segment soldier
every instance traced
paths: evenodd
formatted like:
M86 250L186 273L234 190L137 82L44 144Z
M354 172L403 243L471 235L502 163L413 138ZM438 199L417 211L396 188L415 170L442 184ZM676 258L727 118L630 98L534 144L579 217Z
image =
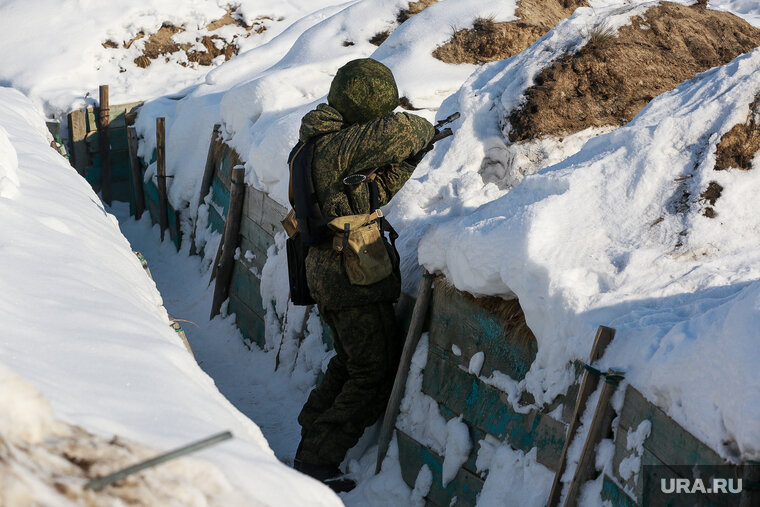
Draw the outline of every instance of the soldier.
M310 248L306 260L306 276L308 287L322 317L332 331L336 354L331 360L322 383L312 391L298 418L303 433L294 462L294 468L323 482L337 491L348 491L355 486L354 482L341 476L339 466L347 450L354 446L366 428L374 423L385 409L393 384L401 349L393 305L400 295L401 279L395 248L388 248L392 266L388 267L389 275L373 283L358 286L347 273L341 250L341 241L330 235L325 241ZM311 180L318 207L326 223L336 218L371 213L388 202L410 177L416 165L430 148L435 129L426 119L407 113L391 113L399 104L398 90L392 73L386 66L372 59L358 59L350 62L339 69L330 87L327 104L321 104L302 118L299 144L312 143ZM346 176L382 166L373 183L348 186L342 181ZM370 215L382 224L384 219Z

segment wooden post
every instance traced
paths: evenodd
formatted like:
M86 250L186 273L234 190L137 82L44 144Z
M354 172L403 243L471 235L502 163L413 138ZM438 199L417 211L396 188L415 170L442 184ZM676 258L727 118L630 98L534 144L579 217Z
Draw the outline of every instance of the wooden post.
M80 175L85 176L88 159L88 154L87 145L85 139L87 134L86 123L86 111L76 110L68 114L68 126L70 149L70 161Z
M215 159L217 139L221 126L220 124L215 124L212 133L208 151L207 158L201 183L199 200L199 204L203 202L204 198L208 195L211 187L216 166Z
M204 202L204 198L208 195L211 187L216 166L216 152L217 139L221 124L215 124L212 132L205 166L201 184L199 199L199 206ZM197 254L195 240L197 233L197 210L196 213L196 222L192 232L190 251L191 256Z
M378 451L375 474L379 473L391 440L396 419L404 392L412 358L420 338L430 302L432 291L433 275L425 271L421 280L417 298L404 344L401 357L391 393L383 420L378 442Z
M601 441L611 430L612 421L614 414L610 401L622 378L622 372L612 370L608 370L597 404L596 408L576 470L568 489L564 507L576 507L580 487L587 481L593 479L595 467L596 448Z
M564 445L548 501L546 507L556 507L559 503L562 490L562 484L561 479L564 473L566 466L568 449L577 430L580 425L580 420L589 397L598 387L599 377L585 370L576 401L574 412L569 424ZM615 336L615 329L599 325L588 363L592 364L600 359Z
M229 207L226 219L221 249L218 253L215 263L217 269L215 287L210 320L220 313L222 303L227 299L235 260L234 259L235 251L239 243L240 224L245 194L245 167L236 167L232 169Z
M137 155L138 144L135 126L131 126L127 128L127 135L130 164L130 173L133 187L135 207L135 216L138 221L140 219L145 209L145 203L143 181L143 175L140 161Z
M168 227L168 205L166 181L165 139L165 117L158 117L156 120L156 148L157 178L159 201L159 220L161 241L163 241L165 236L165 231Z
M101 194L103 199L109 206L112 202L111 195L110 145L110 140L109 125L110 121L109 104L109 89L108 85L101 85L99 89L99 120L98 124L99 146L101 164Z

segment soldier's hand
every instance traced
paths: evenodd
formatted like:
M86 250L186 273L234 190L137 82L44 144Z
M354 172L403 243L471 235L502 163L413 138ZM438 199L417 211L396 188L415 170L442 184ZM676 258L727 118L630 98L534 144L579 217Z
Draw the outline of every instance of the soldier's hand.
M405 159L406 162L415 167L419 164L426 154L432 150L434 146L434 142L430 142L430 143L417 153L410 156Z

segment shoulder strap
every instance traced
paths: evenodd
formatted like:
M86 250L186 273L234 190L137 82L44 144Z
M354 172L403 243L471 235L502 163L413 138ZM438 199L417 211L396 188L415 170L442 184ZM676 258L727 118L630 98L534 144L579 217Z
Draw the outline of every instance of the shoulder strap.
M293 149L289 158L290 177L289 192L289 197L295 211L298 224L298 229L301 242L307 245L317 245L329 239L329 232L318 202L312 179L312 167L314 148L316 137L305 143L299 142Z

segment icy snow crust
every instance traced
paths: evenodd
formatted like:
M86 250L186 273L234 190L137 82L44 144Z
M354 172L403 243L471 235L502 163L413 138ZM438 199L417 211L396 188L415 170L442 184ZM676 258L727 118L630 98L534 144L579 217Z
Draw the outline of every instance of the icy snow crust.
M33 384L49 401L55 417L107 437L116 434L152 447L166 450L229 429L237 438L198 455L222 469L233 485L249 498L245 503L271 505L340 504L330 490L279 463L256 425L239 413L217 390L212 380L200 370L173 330L159 294L119 230L115 217L107 214L91 188L49 144L50 138L41 113L18 91L0 87L0 128L5 140L0 146L0 160L17 160L18 185L14 196L0 195L0 216L4 217L0 235L2 293L0 297L0 367L13 370ZM41 414L38 422L26 421L21 429L14 422L10 437L22 430L33 440L49 426L49 415L34 408L27 415ZM0 430L6 435L6 416L19 424L18 399L0 395Z
M756 342L760 321L760 208L756 197L760 189L760 161L756 156L752 171L713 171L716 146L723 134L748 118L749 105L760 91L760 49L703 74L652 101L629 125L589 141L579 153L522 181L503 197L432 228L419 245L419 259L428 269L442 271L458 288L481 294L516 294L538 341L538 357L520 387L533 393L539 405L565 391L572 379L568 361L587 358L596 327L603 323L619 331L602 364L625 369L629 381L682 425L727 457L760 457L760 381L755 373L760 355ZM493 65L467 83L475 91L480 79L493 96L500 82L505 104L513 78ZM717 215L713 220L702 215L707 204L698 197L713 180L725 189L714 207ZM441 166L468 167L468 160L452 160L459 140L455 138Z

